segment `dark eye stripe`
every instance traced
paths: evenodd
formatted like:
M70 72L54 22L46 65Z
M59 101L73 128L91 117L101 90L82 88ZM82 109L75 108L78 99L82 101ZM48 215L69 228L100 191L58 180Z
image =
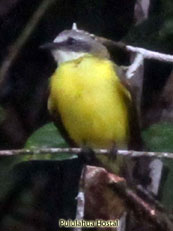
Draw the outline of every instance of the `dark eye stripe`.
M68 41L69 46L70 45L76 44L76 40L74 38L70 37L69 36L67 43Z
M66 48L68 50L76 51L89 52L91 46L85 41L79 40L81 39L76 39L72 37L67 37L69 38L65 41L64 42L64 48Z

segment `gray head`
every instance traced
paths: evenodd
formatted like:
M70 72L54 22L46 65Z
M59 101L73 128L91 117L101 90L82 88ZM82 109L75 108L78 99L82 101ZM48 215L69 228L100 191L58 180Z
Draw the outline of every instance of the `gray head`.
M82 30L78 30L76 24L74 23L71 30L65 30L62 32L56 37L52 43L49 43L42 46L42 48L49 48L51 51L55 59L58 63L61 63L81 57L86 54L92 54L98 57L105 58L109 58L109 54L105 46L98 41L97 40L94 35L90 34L87 32Z

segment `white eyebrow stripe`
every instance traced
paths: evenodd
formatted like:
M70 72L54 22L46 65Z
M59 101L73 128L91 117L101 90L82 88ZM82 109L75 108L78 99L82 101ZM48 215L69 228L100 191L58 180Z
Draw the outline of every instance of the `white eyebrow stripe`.
M66 38L65 36L58 36L52 41L55 42L62 42L67 39Z

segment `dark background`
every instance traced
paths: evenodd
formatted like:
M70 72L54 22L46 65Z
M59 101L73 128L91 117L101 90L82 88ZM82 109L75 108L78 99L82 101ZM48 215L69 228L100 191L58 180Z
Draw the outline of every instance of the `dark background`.
M173 49L172 40L172 16L169 12L173 9L171 1L151 0L148 19L137 25L135 24L138 20L134 18L134 9L135 1L121 0L109 0L105 1L89 0L74 1L70 0L61 0L56 2L49 8L41 19L40 22L19 53L5 77L3 82L0 87L0 104L5 116L0 124L0 149L18 148L23 146L28 136L36 129L45 123L49 120L47 109L48 83L48 79L57 66L49 53L39 49L40 45L46 42L52 41L62 30L71 28L73 22L77 22L79 28L86 30L92 33L116 40L123 40L128 44L134 45L171 54ZM41 2L40 0L35 1L33 0L13 0L0 1L0 60L1 64L10 50L10 47L16 40L20 36L28 21ZM159 96L170 73L172 65L149 60L145 62L144 87L142 104L143 116L146 126L154 121L160 120L160 107L169 107L162 102L152 113L149 113L151 108L159 101ZM127 64L122 58L118 64ZM166 103L171 104L172 100L167 98ZM154 114L156 118L152 118Z
M151 0L148 17L140 23L135 11L135 0L57 0L45 13L32 34L24 45L0 84L0 149L23 148L30 134L51 120L47 110L48 80L55 69L56 65L50 53L39 49L40 45L53 40L62 30L71 28L73 22L77 22L78 27L95 34L118 41L121 40L128 44L171 54L173 53L173 5L172 0ZM49 155L46 160L45 156L35 161L28 157L0 157L0 169L0 230L5 231L38 231L54 231L58 229L58 217L75 218L75 199L78 187L77 183L79 178L82 165L81 160L61 161L52 161ZM172 111L173 105L172 89L173 77L171 76L172 64L149 60L145 60L144 71L144 80L141 111L143 128L147 128L155 123L165 121L172 122ZM11 52L10 48L20 36L27 23L42 1L38 0L0 0L0 70L7 55ZM119 65L129 65L127 57L118 54L116 58ZM150 142L154 134L159 134L159 137L163 137L162 133L156 132L154 126L148 135ZM52 137L46 129L45 141L51 146ZM152 150L157 150L158 146L163 140L156 139ZM170 205L167 195L164 200ZM172 129L168 138L172 140ZM54 141L57 135L53 135ZM169 151L173 150L172 145ZM160 150L165 150L159 146Z
M128 31L133 22L133 10L135 1L129 1L125 0L121 1L72 1L57 1L46 13L41 20L31 37L24 46L14 64L10 69L1 88L0 95L0 100L1 104L7 113L6 119L2 124L0 128L0 148L14 148L21 147L25 142L27 137L37 128L48 121L47 105L47 97L48 79L56 67L52 57L49 53L39 49L40 45L46 42L51 41L56 37L58 33L65 29L70 29L73 22L77 22L78 27L93 33L117 40L122 38ZM0 57L2 62L8 51L9 47L17 38L25 27L26 23L38 6L41 1L27 0L29 1L19 0L14 3L11 1L4 2L6 5L6 13L2 11L0 21L0 33L1 31L0 46L1 50ZM3 6L3 2L0 4Z

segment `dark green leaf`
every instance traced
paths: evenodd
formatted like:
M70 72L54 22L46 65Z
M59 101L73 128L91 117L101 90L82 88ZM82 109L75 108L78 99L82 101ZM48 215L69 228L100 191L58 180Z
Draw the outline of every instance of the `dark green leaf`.
M146 145L148 149L152 151L165 152L172 152L173 150L173 123L163 122L162 123L156 124L155 124L151 126L143 132L143 138Z
M53 123L48 123L33 133L29 138L26 143L25 148L37 149L40 148L63 147L67 147L68 145L62 137L58 131L58 130L54 125ZM39 155L32 155L31 159L51 160L58 159L63 159L70 158L74 157L74 155L68 154L51 154L47 153L49 154Z
M173 123L163 122L161 123L152 125L150 128L146 129L143 133L143 137L147 146L148 147L150 151L167 152L173 152ZM167 171L163 171L162 179L161 184L160 190L161 196L161 201L166 208L170 211L172 211L173 207L172 201L173 195L173 183L172 185L173 179L173 160L169 159L163 159L164 169Z

